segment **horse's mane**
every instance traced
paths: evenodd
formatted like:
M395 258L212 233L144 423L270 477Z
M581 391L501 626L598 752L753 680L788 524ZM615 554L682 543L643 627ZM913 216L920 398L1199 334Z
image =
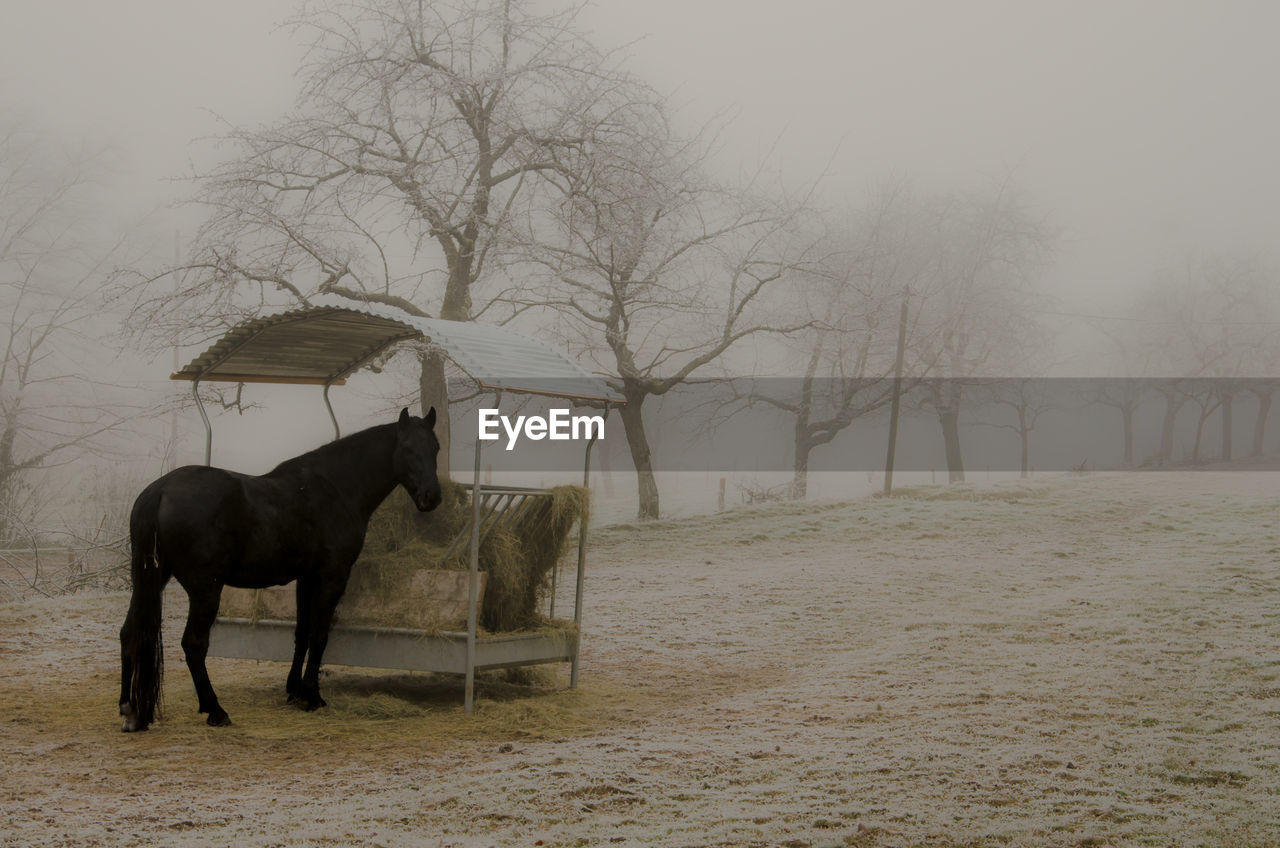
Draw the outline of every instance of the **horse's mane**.
M367 443L375 443L375 437L381 437L397 425L393 423L376 425L340 438L279 463L269 474L285 472L295 467L308 466L323 461L336 454L348 457L352 452Z

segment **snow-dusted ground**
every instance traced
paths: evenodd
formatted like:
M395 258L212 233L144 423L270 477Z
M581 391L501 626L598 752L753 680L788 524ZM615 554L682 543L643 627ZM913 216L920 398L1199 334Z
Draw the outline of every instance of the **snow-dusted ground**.
M595 533L588 584L582 688L543 693L492 681L474 718L461 717L456 683L335 669L322 682L331 706L315 715L282 706L283 667L265 663L212 659L210 672L236 725L217 731L201 724L180 658L181 594L169 595L167 717L150 733L126 736L116 731L117 630L127 601L120 595L0 606L0 803L3 845L960 845L1280 845L1280 473L1204 472L1110 475L917 490L915 496L805 506L779 505Z
M794 476L792 472L768 471L748 472L660 471L655 474L659 486L661 514L665 518L685 518L718 512L720 480L725 479L725 508L734 509L750 502L749 493L771 492L776 499L782 500ZM637 518L638 496L634 472L604 472L594 469L590 478L593 495L592 524L605 525L632 522ZM809 475L808 500L819 502L857 498L882 491L883 472L814 472ZM541 487L565 484L582 485L582 473L509 472L492 477L492 483ZM894 488L934 484L946 481L946 473L907 471L895 473ZM1018 472L978 472L969 473L975 486L1019 479ZM455 473L455 479L470 482L470 476ZM1038 479L1046 479L1060 474L1042 474Z

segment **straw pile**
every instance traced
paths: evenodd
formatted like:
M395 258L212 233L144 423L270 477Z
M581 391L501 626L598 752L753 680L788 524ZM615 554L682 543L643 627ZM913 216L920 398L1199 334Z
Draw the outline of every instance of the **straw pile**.
M348 587L335 615L335 623L413 628L431 631L465 628L467 581L462 573L469 569L468 546L464 540L445 560L445 553L454 539L468 527L472 507L468 490L455 482L443 482L443 503L431 513L420 513L399 487L372 516L362 553L354 565ZM514 520L492 531L480 544L480 567L484 575L480 622L485 631L500 632L532 628L542 623L539 609L550 584L550 573L569 546L571 530L589 514L589 492L581 487L564 486L551 489L551 498L539 498L515 515ZM290 620L296 617L293 586L261 590L224 589L221 610L223 616Z

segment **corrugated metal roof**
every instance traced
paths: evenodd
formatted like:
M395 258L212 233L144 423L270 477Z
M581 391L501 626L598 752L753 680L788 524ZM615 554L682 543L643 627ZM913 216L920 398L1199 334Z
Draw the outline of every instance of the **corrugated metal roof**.
M321 301L315 306L256 318L235 327L171 378L208 381L338 384L369 361L397 343L422 339L437 347L480 386L496 390L547 395L571 399L622 402L622 396L575 361L541 341L502 327L412 316L390 307L365 303L356 308L348 302Z

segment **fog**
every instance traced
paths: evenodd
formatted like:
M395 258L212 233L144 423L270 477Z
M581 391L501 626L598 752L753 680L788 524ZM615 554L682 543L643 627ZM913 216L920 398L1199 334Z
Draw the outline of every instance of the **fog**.
M1052 236L1048 258L1036 269L1034 287L1050 296L1029 309L1060 345L1051 372L1059 376L1099 372L1085 325L1098 317L1131 320L1135 294L1185 273L1188 264L1215 256L1239 257L1266 269L1274 266L1280 172L1273 164L1280 134L1273 100L1280 59L1272 41L1280 26L1280 8L1266 2L1199 3L839 2L599 1L586 6L577 20L597 45L626 55L624 66L668 97L677 124L692 132L710 121L718 127L711 169L726 176L764 168L798 193L814 190L815 202L835 208L857 204L888 180L904 180L929 193L1011 184ZM195 5L158 2L42 4L23 0L10 4L0 39L0 108L8 118L49 137L53 148L101 150L96 199L101 223L129 240L128 263L153 274L185 250L208 210L178 203L196 194L191 175L214 167L230 154L217 139L234 128L256 128L279 120L296 100L305 39L284 24L299 8L282 0ZM154 337L144 352L113 353L113 376L173 399L181 391L165 387L169 358ZM226 461L258 470L274 452L231 436ZM110 338L129 305L101 306L97 329ZM197 419L182 412L183 450L190 459L199 453ZM745 347L733 353L749 363L761 348ZM200 350L194 345L178 352L184 362ZM386 393L406 391L404 380Z
M925 183L948 185L1011 174L1063 232L1053 282L1082 306L1105 304L1116 288L1142 281L1189 249L1271 250L1280 175L1271 160L1280 143L1272 90L1280 65L1271 37L1280 25L1280 9L1267 2L1034 4L995 2L699 2L602 0L587 7L583 20L602 43L630 51L634 69L668 92L691 120L728 109L737 116L723 137L725 167L749 166L773 148L787 177L799 184L826 172L828 196L852 193L889 174L906 174ZM0 101L73 138L107 142L121 162L111 181L122 208L136 214L191 192L189 184L167 182L217 155L209 140L230 125L253 125L277 118L293 102L301 44L284 26L298 6L281 0L194 5L157 2L43 4L21 0L10 5L0 44Z

